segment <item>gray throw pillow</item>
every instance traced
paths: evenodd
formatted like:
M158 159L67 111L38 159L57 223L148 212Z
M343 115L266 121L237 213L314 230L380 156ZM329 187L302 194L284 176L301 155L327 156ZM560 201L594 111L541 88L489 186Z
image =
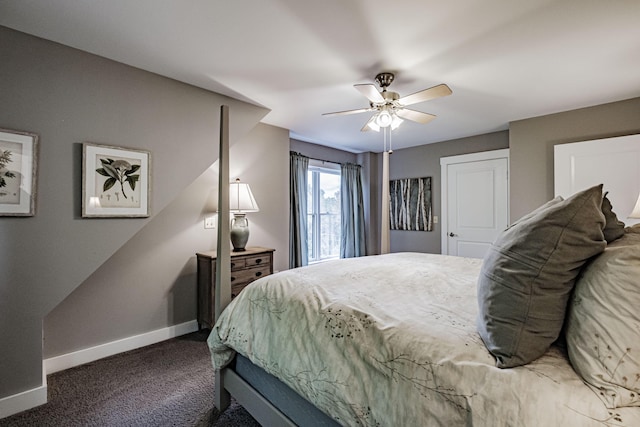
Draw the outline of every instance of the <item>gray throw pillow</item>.
M485 257L478 281L478 302L479 306L478 331L487 348L496 358L496 366L503 368L524 365L540 357L558 337L562 329L568 299L580 269L588 259L602 252L606 246L603 234L605 219L601 209L602 199L602 184L577 193L565 200L556 198L517 221L503 232L498 238Z
M604 237L607 243L611 243L621 237L625 234L625 224L621 221L618 220L617 215L613 212L611 203L607 197L607 193L605 193L603 199L601 207L603 213L606 221L604 229L603 228Z

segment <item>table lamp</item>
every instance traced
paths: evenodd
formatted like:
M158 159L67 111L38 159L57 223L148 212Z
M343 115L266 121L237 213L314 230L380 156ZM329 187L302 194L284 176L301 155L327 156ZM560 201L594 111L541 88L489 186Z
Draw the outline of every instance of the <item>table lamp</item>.
M259 208L248 184L241 181L237 178L235 182L230 183L229 202L230 212L234 214L231 222L230 233L230 237L233 247L234 252L244 251L249 237L249 231L248 220L246 217L246 212L258 212Z

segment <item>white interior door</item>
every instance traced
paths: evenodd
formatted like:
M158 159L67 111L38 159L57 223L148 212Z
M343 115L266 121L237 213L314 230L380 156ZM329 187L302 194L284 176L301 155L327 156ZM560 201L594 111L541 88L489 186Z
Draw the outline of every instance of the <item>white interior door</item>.
M444 254L476 258L483 258L486 252L496 238L508 226L508 150L497 150L497 151L450 157L441 159L442 171L442 198L443 202L442 217L442 245Z

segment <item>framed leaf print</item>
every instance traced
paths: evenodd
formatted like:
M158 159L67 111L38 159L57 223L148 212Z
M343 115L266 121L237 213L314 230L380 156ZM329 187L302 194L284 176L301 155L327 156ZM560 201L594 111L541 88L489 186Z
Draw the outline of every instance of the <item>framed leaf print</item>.
M31 133L4 129L0 129L0 216L33 216L35 212L37 167L38 135Z
M91 143L83 143L83 150L82 217L148 217L150 213L150 175L151 155L149 151L95 144Z

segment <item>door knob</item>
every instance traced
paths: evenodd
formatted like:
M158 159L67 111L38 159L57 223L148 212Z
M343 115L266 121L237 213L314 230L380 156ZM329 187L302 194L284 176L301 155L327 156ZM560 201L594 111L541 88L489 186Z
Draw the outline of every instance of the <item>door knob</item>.
M453 233L454 232L450 232L449 235L449 237L455 237L458 235Z

